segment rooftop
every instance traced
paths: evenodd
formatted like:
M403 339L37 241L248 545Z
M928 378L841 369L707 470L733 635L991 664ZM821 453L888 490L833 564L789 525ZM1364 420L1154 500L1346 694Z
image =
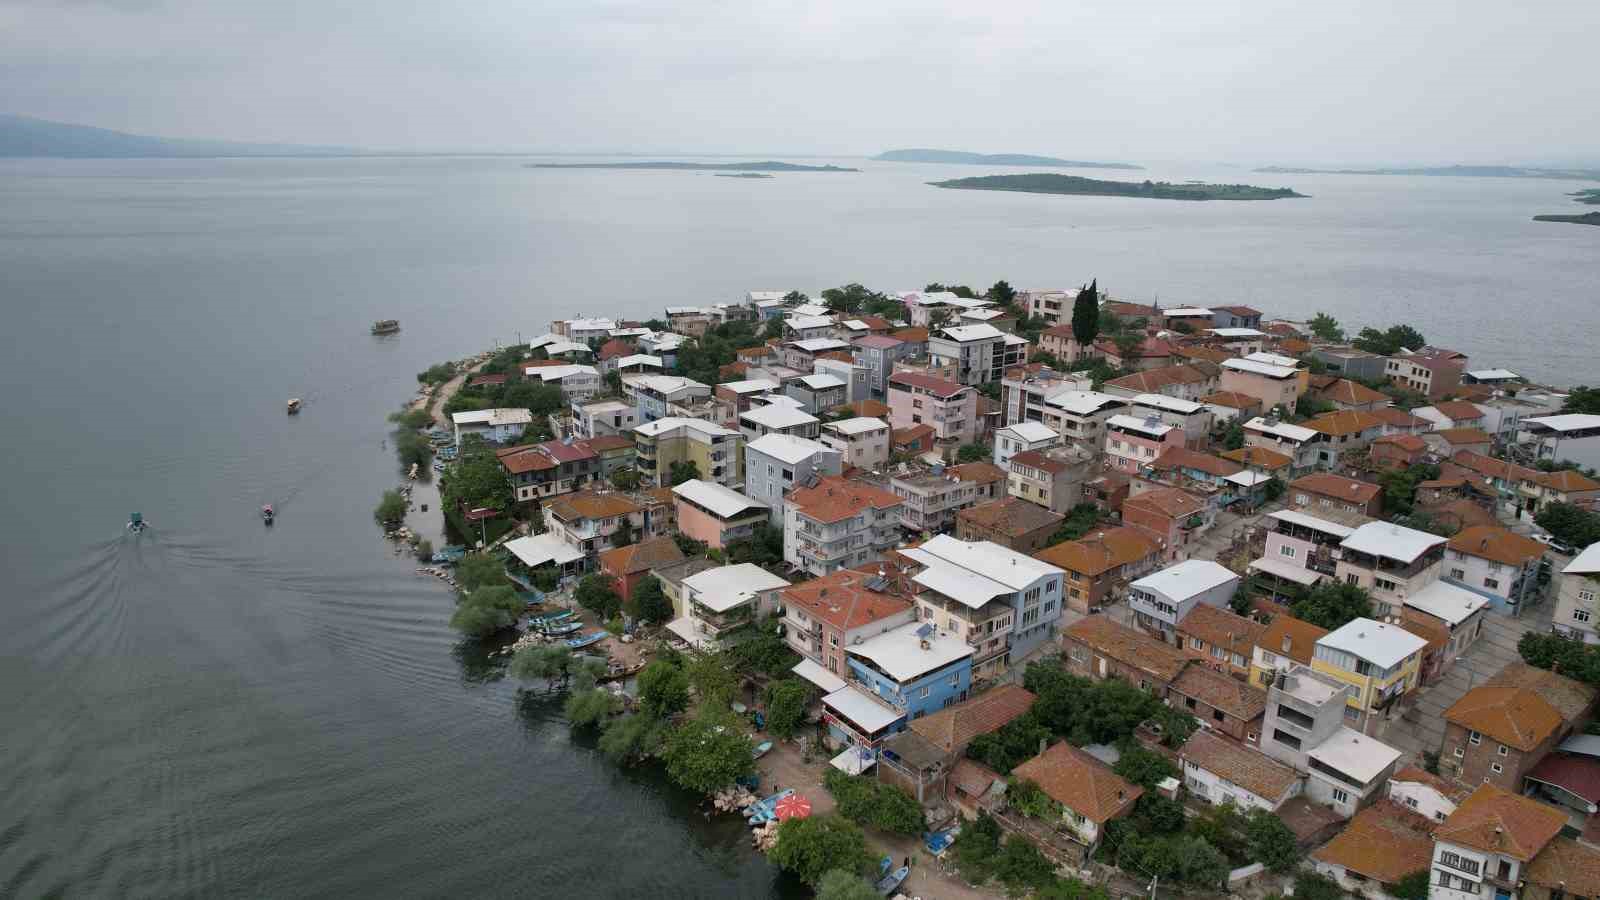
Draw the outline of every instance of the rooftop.
M1212 376L1193 365L1180 364L1141 371L1106 381L1103 386L1142 393L1149 392L1160 392L1162 388L1176 384L1201 384L1212 380Z
M1341 403L1351 405L1385 404L1389 402L1387 395L1349 379L1339 378L1320 390L1319 395L1324 399L1337 404Z
M669 535L645 540L634 544L602 551L597 555L602 569L615 575L625 575L649 571L655 568L683 561L685 555Z
M682 417L666 417L634 427L634 432L648 437L657 437L681 428L686 428L698 431L709 437L720 437L739 436L740 432L705 420Z
M916 372L896 372L890 376L890 385L899 385L921 389L940 398L951 398L969 389L965 386L956 382Z
M1268 626L1253 619L1239 615L1228 608L1199 603L1177 626L1182 632L1199 638L1214 647L1220 647L1243 654L1247 658L1251 656L1254 647Z
M1286 423L1279 420L1270 420L1259 416L1249 420L1243 427L1247 429L1283 438L1297 443L1301 443L1313 440L1319 437L1320 433L1313 429Z
M1171 692L1195 699L1238 719L1248 722L1263 714L1266 706L1266 692L1248 683L1202 665L1187 666L1171 686Z
M757 452L791 465L796 464L820 454L836 454L838 451L816 441L787 434L770 433L746 444L746 453Z
M1304 665L1310 665L1316 642L1328 633L1326 629L1284 613L1278 613L1257 638L1257 644L1262 650L1289 658Z
M1050 797L1078 814L1100 825L1127 812L1143 793L1142 789L1117 776L1109 766L1067 742L1061 741L1013 769L1013 776L1034 782Z
M976 324L964 326L945 327L938 330L938 334L951 340L962 342L1001 339L1005 336L1003 332L989 324Z
M1274 471L1291 465L1293 461L1292 457L1269 449L1245 446L1234 450L1225 451L1217 455L1225 459L1231 460L1249 467L1256 467L1270 471Z
M1435 841L1454 844L1483 852L1498 853L1523 862L1529 862L1560 833L1567 820L1566 814L1532 799L1520 796L1490 783L1483 783L1435 831Z
M1135 432L1153 437L1160 438L1174 430L1174 426L1168 425L1153 417L1147 418L1121 414L1110 416L1106 421L1109 427Z
M584 490L559 496L549 502L550 511L558 520L567 521L582 519L603 519L627 515L638 511L643 508L623 494L611 491Z
M1260 406L1261 400L1253 396L1231 391L1219 391L1207 395L1202 398L1202 403L1234 409L1248 409Z
M1370 783L1397 761L1402 755L1401 751L1343 725L1336 732L1308 752L1308 756L1338 771L1348 775L1364 783Z
M905 714L892 709L881 701L853 685L848 686L822 697L824 705L834 710L848 720L863 729L870 735L888 727L903 718Z
M1289 488L1331 498L1335 498L1362 505L1368 504L1379 497L1383 490L1380 485L1364 482L1327 472L1317 472L1300 477L1290 482Z
M1051 395L1043 400L1046 404L1076 415L1090 415L1103 409L1121 407L1129 402L1124 398L1093 391L1068 390Z
M1431 823L1425 818L1385 798L1360 811L1336 837L1311 854L1313 860L1340 867L1387 885L1392 885L1413 872L1426 872L1431 866L1434 848Z
M815 487L799 487L790 491L786 497L786 502L808 518L827 524L851 518L867 507L880 510L889 509L901 504L903 500L890 492L863 482L849 481L839 476L824 476Z
M683 585L694 593L694 601L718 613L725 612L752 600L760 593L789 587L791 583L751 563L739 563L706 570L684 578Z
M452 420L455 425L486 425L491 427L525 425L532 422L534 416L527 408L498 408L492 409L459 412L452 414Z
M1270 364L1249 359L1227 359L1220 364L1223 368L1276 379L1281 379L1293 377L1297 374L1297 370L1286 366Z
M1590 545L1584 549L1569 563L1562 570L1563 574L1585 575L1600 574L1600 543Z
M767 510L768 506L720 484L699 479L693 479L682 483L672 488L674 495L697 505L724 519L733 517L752 510Z
M1383 427L1383 420L1369 412L1357 410L1336 410L1319 415L1311 419L1307 424L1312 429L1331 436L1355 435L1365 431Z
M1556 837L1549 842L1523 870L1523 877L1527 882L1549 888L1558 888L1572 897L1600 895L1600 849L1568 837Z
M1542 557L1546 548L1540 542L1499 527L1477 525L1464 528L1448 541L1447 545L1450 550L1508 565L1519 566Z
M1204 503L1179 488L1171 487L1161 487L1130 497L1124 501L1124 514L1129 504L1156 511L1172 519L1180 519L1199 514L1204 510Z
M1180 759L1192 763L1233 783L1270 802L1275 802L1283 797L1299 778L1298 773L1292 768L1255 749L1225 738L1207 729L1197 729L1179 751Z
M1396 561L1408 565L1430 550L1446 543L1447 538L1387 522L1370 522L1360 526L1340 543L1342 548Z
M948 753L956 752L977 736L993 732L1027 712L1037 697L1019 685L1004 683L968 700L911 721L909 728Z
M791 342L791 345L813 354L840 349L848 349L850 344L841 340L830 338L813 338Z
M914 621L846 647L849 655L871 661L886 675L903 684L931 673L972 655L977 649L960 636L938 630L928 623Z
M1590 414L1562 414L1550 416L1526 418L1521 419L1523 424L1530 424L1561 433L1587 430L1592 429L1600 429L1600 415Z
M1397 625L1383 623L1367 618L1356 618L1318 640L1318 645L1345 652L1384 669L1397 665L1426 646L1426 641Z
M1133 628L1122 625L1102 614L1088 616L1067 627L1063 633L1066 637L1080 642L1101 654L1118 662L1149 674L1164 684L1173 681L1189 662L1180 651Z
M957 514L959 519L987 528L999 530L1012 537L1022 536L1039 529L1055 526L1066 518L1061 514L1053 512L1036 504L1014 497L1007 497L979 504L962 510Z
M1033 421L1024 421L1007 426L1000 431L1009 432L1025 442L1032 443L1059 439L1060 435L1053 429L1041 422Z
M949 467L947 471L955 475L959 480L975 482L979 484L986 484L1005 481L1007 475L1005 471L989 462L974 462Z
M718 385L719 388L726 389L737 395L752 394L778 390L780 386L777 382L766 379L750 379L740 381L728 382Z
M767 405L750 409L740 415L740 421L772 429L785 429L821 421L797 407L779 403L773 403Z
M1013 591L1022 590L1032 586L1039 578L1063 574L1059 568L989 541L964 542L948 535L938 535L919 547L922 552L952 566L963 568L1004 585Z
M1152 408L1187 415L1204 410L1204 404L1155 393L1143 393L1132 398L1132 403L1136 406Z
M1481 595L1441 580L1433 582L1405 599L1404 604L1407 608L1418 610L1441 620L1452 627L1458 626L1489 604Z
M1121 526L1097 530L1078 539L1066 541L1046 548L1035 555L1037 559L1092 578L1114 568L1142 560L1156 553L1159 548L1136 529Z
M879 418L864 416L859 416L824 424L822 429L849 436L868 433L877 430L888 430L888 423Z
M783 594L785 605L805 612L808 617L822 621L842 631L850 631L912 610L912 602L899 594L897 579L881 577L870 571L845 569L789 587Z

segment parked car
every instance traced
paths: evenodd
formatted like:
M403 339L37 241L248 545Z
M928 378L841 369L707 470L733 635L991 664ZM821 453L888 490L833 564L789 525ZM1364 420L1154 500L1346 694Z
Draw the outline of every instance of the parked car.
M1531 534L1532 539L1546 545L1553 551L1559 554L1570 556L1575 555L1577 551L1574 548L1551 535L1542 533Z

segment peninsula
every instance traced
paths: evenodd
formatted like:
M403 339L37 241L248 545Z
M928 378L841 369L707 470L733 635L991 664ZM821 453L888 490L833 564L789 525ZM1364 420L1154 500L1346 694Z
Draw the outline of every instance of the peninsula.
M1440 167L1347 169L1328 169L1270 166L1257 168L1251 171L1258 173L1283 174L1399 175L1439 177L1500 177L1523 178L1553 178L1591 180L1600 180L1600 170L1576 168L1568 169L1503 166L1468 166L1457 165Z
M1600 212L1590 212L1582 214L1555 214L1537 215L1533 217L1533 221L1546 222L1554 222L1600 226Z
M1302 198L1307 196L1288 188L1267 188L1238 184L1224 184L1110 181L1058 174L1037 173L1033 174L999 175L956 179L928 183L943 188L1075 195L1108 196L1194 201L1213 200L1268 200L1286 198Z
M526 168L555 169L596 169L740 172L859 172L859 169L828 165L817 166L773 161L763 161L728 163L709 163L666 161L643 161L639 162L596 163L546 163L526 164Z
M1070 160L1047 156L1011 153L999 154L984 154L962 151L915 148L891 150L872 157L877 161L1024 166L1094 168L1102 169L1143 170L1141 166L1125 163Z

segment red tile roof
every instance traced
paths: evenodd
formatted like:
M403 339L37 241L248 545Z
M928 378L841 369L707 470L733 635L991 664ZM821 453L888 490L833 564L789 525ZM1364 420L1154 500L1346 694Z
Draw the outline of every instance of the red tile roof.
M1193 665L1186 668L1172 684L1170 690L1185 697L1193 698L1240 720L1248 722L1263 714L1266 706L1266 692L1245 682L1201 665Z
M1007 497L971 506L958 512L958 519L1002 532L1011 537L1018 537L1045 528L1053 528L1064 520L1065 516L1016 497Z
M1555 753L1547 756L1524 777L1557 786L1593 804L1600 804L1600 761L1590 757Z
M1080 815L1100 825L1126 813L1143 794L1143 790L1118 776L1106 764L1063 740L1013 769L1013 777L1034 782L1050 797Z
M615 576L620 576L644 572L662 566L681 562L686 558L672 537L663 536L646 540L626 547L609 549L598 553L598 559L602 570Z
M1050 546L1035 554L1036 558L1069 571L1090 577L1095 577L1113 568L1140 561L1157 554L1159 547L1135 528L1117 526L1094 531L1076 540L1071 540Z
M1441 401L1433 404L1433 408L1454 422L1479 420L1485 417L1484 411L1472 403L1466 401L1453 400L1449 401Z
M986 484L1005 481L1007 477L1007 472L989 462L974 462L949 467L949 471L962 481L970 481L980 484Z
M901 339L892 336L876 335L869 335L854 339L853 345L867 348L882 349L887 349L895 347L905 342Z
M1429 870L1434 850L1434 840L1430 830L1433 826L1427 819L1385 798L1359 812L1334 839L1311 854L1314 860L1343 868L1387 885L1392 885L1411 873Z
M890 492L863 482L852 482L836 476L826 476L814 487L802 487L791 490L785 499L787 503L809 518L825 524L842 521L855 515L867 506L880 510L892 508L901 504L903 500Z
M1123 504L1124 512L1130 506L1152 510L1173 519L1182 518L1200 513L1204 508L1204 503L1178 488L1164 487L1129 497Z
M1002 684L966 701L911 721L908 728L947 752L958 752L977 736L993 732L1028 712L1036 698L1034 694L1015 684Z
M1234 461L1180 447L1169 447L1154 460L1153 465L1155 469L1186 468L1201 471L1220 478L1236 474L1243 471L1243 467Z
M1447 545L1451 550L1508 565L1519 566L1542 557L1546 546L1538 542L1500 527L1473 526L1460 531L1450 539Z
M1381 486L1325 472L1307 474L1292 481L1288 484L1291 489L1348 502L1365 505L1377 498L1382 491Z
M890 386L900 385L920 388L940 398L948 398L956 396L963 391L968 390L967 386L945 379L914 372L897 372L890 376Z
M1435 830L1435 840L1457 844L1478 851L1499 853L1523 862L1531 861L1561 830L1566 823L1566 814L1536 801L1511 793L1493 784L1484 783Z
M844 632L909 611L913 608L910 600L898 593L896 582L890 578L882 591L871 590L866 586L878 577L875 573L848 569L788 587L781 592L785 606L802 611L809 617L826 623Z
M1300 777L1295 770L1254 748L1243 745L1206 729L1197 729L1179 751L1180 759L1190 762L1241 787L1262 798L1274 803L1280 800Z

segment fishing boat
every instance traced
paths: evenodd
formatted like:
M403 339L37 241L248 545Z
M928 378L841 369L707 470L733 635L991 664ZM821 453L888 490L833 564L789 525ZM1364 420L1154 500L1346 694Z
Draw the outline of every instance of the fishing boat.
M135 533L142 532L147 527L140 512L134 512L130 514L130 518L126 526L127 531Z
M287 414L291 415L295 415L300 412L302 405L301 399L297 398L290 398L287 402Z
M609 636L609 631L601 630L576 638L570 639L565 642L568 647L575 650L584 648L600 641Z
M384 335L396 333L401 329L398 320L390 319L385 320L378 320L374 322L371 328L371 334L376 335Z
M563 637L579 631L584 627L582 622L574 620L555 625L546 625L536 627L543 635L554 637Z
M261 510L261 514L264 524L271 526L275 519L275 512L273 508L270 504L265 504Z
M909 875L909 869L906 865L889 872L889 867L893 865L892 858L886 856L880 862L880 877L874 886L877 893L882 896L890 896L896 891Z
M753 758L758 759L770 752L774 745L772 740L764 740L752 747L752 754Z
M793 789L786 789L756 802L745 808L745 816L748 822L753 825L760 825L772 819L778 801L793 794Z
M601 683L623 681L638 674L643 669L645 664L641 662L631 666L621 666L613 663L606 673L598 677L597 681Z
M562 610L558 611L548 612L529 617L529 622L530 626L538 626L564 622L572 618L574 614L568 610Z

